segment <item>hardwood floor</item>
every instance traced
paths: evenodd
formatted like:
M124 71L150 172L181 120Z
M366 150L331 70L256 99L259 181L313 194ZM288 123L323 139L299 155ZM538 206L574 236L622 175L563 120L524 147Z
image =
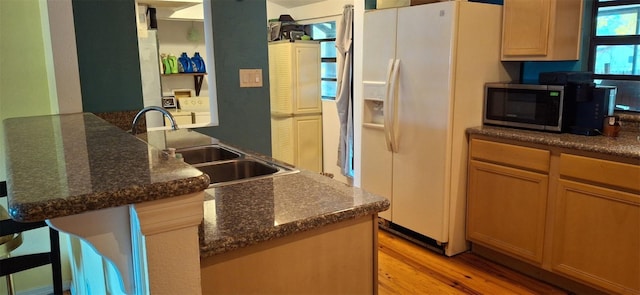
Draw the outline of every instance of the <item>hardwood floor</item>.
M380 295L395 294L569 294L562 290L506 268L471 253L465 253L450 257L440 255L387 232L379 229L378 262L378 290Z

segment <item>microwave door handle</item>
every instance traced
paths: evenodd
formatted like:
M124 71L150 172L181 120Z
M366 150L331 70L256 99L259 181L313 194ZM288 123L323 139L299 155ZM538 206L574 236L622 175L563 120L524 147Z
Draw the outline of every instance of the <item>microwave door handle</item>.
M398 91L398 83L399 68L400 60L396 59L393 66L393 72L391 78L391 85L389 91L390 95L389 116L390 125L389 132L389 136L391 144L392 152L398 153L398 145L396 135L396 128L395 124L396 114L396 107L398 103L398 99L397 95Z
M385 95L383 99L383 119L385 140L386 146L388 151L393 151L391 144L391 140L389 131L390 127L389 114L390 108L389 110L390 100L390 82L393 66L394 59L389 59L388 66L386 74L385 89Z

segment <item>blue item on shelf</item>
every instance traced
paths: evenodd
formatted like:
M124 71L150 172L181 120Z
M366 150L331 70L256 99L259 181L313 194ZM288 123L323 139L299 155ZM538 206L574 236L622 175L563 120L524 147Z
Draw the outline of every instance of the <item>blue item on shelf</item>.
M204 73L206 72L206 68L205 63L203 59L200 55L199 52L195 52L193 57L191 59L193 63L194 67L194 72Z
M180 72L189 73L190 73L194 72L193 67L192 60L187 55L184 51L178 59Z

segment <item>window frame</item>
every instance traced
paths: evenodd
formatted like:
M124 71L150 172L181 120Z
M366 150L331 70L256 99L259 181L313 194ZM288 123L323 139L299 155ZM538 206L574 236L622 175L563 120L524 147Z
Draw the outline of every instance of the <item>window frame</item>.
M320 59L321 64L324 63L335 63L337 68L337 57L329 58L325 57L321 57L321 61ZM328 38L326 39L317 39L313 40L319 42L321 49L322 47L322 43L325 42L335 42L337 38ZM335 78L326 78L321 76L321 82L324 81L330 81L338 83L337 82L337 77ZM321 98L325 100L335 100L337 96L322 96L321 94Z
M337 21L333 19L326 19L322 20L314 20L314 22L309 22L304 25L310 28L314 25L325 23L334 23L334 26L337 26ZM322 51L324 41L325 42L335 42L337 38L329 38L317 39L313 38L312 40L318 42ZM321 65L324 63L333 63L337 65L337 56L334 58L327 58L321 57L320 61ZM335 82L337 85L337 78L326 78L321 76L320 79L321 85L323 81ZM334 100L337 98L334 96L326 96L322 95L322 90L321 93L321 100Z
M595 74L596 47L600 45L640 45L637 41L640 36L639 34L634 35L616 36L596 36L597 26L598 9L602 7L622 6L627 5L640 4L640 0L623 0L605 1L593 0L589 51L588 66L588 70L592 72L594 79L613 80L640 81L640 75L599 74ZM640 23L640 12L638 15L638 20ZM636 68L640 67L640 64L635 64Z

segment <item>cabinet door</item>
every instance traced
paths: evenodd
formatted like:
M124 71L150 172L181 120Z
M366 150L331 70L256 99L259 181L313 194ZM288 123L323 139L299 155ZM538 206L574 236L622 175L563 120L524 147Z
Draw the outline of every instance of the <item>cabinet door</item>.
M295 67L294 74L294 88L295 94L294 107L293 111L298 114L307 113L316 113L321 112L321 92L320 83L321 79L320 60L320 49L318 43L308 44L301 43L295 46L294 63Z
M294 145L295 165L301 168L317 172L323 172L322 147L322 117L319 115L315 115L311 116L294 116Z
M272 113L277 113L290 114L294 111L292 109L293 101L293 94L294 65L291 46L290 44L282 43L274 43L268 45L270 98L270 107Z
M504 13L503 22L503 43L502 52L503 56L516 55L532 55L545 56L548 52L549 31L551 4L551 0L505 0L503 8Z
M542 261L545 221L548 187L548 175L472 160L470 162L468 196L467 233L468 239L472 241L539 265Z
M295 166L294 152L293 144L294 145L293 117L280 117L272 116L271 119L272 152L272 157L276 159Z
M581 33L582 29L583 0L504 0L503 13L502 60L578 60L580 56Z
M613 190L566 180L559 180L558 199L555 217L553 240L552 265L553 271L561 273L592 285L598 286L614 293L623 293L636 294L640 293L640 195Z

